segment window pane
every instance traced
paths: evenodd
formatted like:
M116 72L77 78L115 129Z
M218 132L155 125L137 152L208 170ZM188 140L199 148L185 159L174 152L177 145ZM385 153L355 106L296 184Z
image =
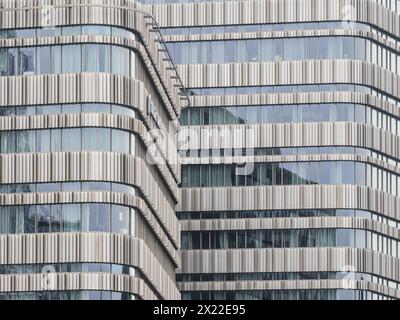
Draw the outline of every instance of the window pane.
M51 63L50 65L51 57L51 53L50 47L38 47L37 50L37 65L38 63L37 72L39 74L49 74L51 71Z
M126 131L112 129L112 151L115 152L119 152L129 154L129 149L130 145L129 138L130 134Z
M82 207L82 230L87 231L94 232L92 231L105 232L110 231L110 205L104 204L83 204Z
M79 128L77 129L63 129L62 132L62 145L63 151L80 151L81 149L81 129Z
M112 73L117 74L129 76L130 74L129 65L129 50L126 48L118 46L112 46Z
M338 162L339 179L338 183L341 184L354 184L354 162L344 161L340 161L342 162Z
M110 72L110 53L111 47L107 45L96 45L83 45L82 49L83 53L83 72Z
M37 208L37 232L41 233L50 231L50 206L48 205L39 205L35 208Z
M126 207L114 205L112 207L112 232L129 235L129 218L130 208Z
M31 75L35 74L36 70L36 48L20 48L19 51L19 65L20 71L18 72L22 75Z
M7 70L6 75L13 76L13 75L17 75L19 71L18 70L18 60L17 49L15 48L9 48L7 54L7 62L8 62L7 66Z
M50 218L51 226L51 232L60 232L61 230L62 216L61 205L51 205L51 220Z
M63 231L69 232L74 231L81 231L81 217L80 212L81 206L78 204L63 204L62 209Z
M66 45L62 46L62 72L65 73L77 73L81 72L81 46L79 45Z
M36 133L36 144L37 152L50 152L50 130L38 130Z
M58 152L62 150L61 137L61 129L55 129L51 130L51 151L54 152Z
M91 150L96 151L94 150L109 151L110 149L110 140L111 130L106 128L83 128L82 131L82 150Z
M61 46L52 46L50 47L51 53L51 61L50 59L51 67L51 73L56 74L62 73L61 72Z

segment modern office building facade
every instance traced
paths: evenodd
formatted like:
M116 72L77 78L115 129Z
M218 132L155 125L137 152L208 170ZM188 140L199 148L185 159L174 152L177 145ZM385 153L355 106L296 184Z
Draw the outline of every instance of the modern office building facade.
M400 299L400 172L398 165L400 154L400 0L249 0L235 1L143 0L138 3L126 0L2 0L0 10L0 299L291 299ZM191 94L189 105L178 95L179 91ZM163 37L158 34L155 20L160 25ZM169 53L162 46L165 39ZM175 123L180 116L181 128Z
M167 1L145 1L148 9L157 19L183 82L191 97L191 105L182 111L181 124L190 141L180 147L182 162L182 202L177 208L182 230L181 267L176 275L182 299L399 299L400 211L399 141L400 127L400 1L339 0Z
M177 150L170 131L177 130L181 103L179 79L173 66L165 57L165 50L155 29L155 21L133 1L117 0L76 1L44 0L8 1L3 0L0 11L0 137L1 143L0 168L0 299L181 299L175 283L175 270L179 263L180 230L174 209L179 200L180 169Z

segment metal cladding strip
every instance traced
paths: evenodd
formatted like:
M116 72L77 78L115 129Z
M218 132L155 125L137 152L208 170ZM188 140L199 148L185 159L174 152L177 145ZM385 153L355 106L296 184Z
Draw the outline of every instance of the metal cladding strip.
M255 39L269 39L280 38L307 37L345 36L360 37L376 42L379 45L395 51L400 51L400 44L397 43L373 32L364 30L340 29L325 29L303 30L297 28L294 24L293 30L275 31L264 31L242 32L217 33L203 34L166 35L165 34L164 39L167 42L207 41L230 40Z
M115 128L121 130L126 130L139 136L140 140L150 153L149 149L155 149L154 145L154 141L141 120L124 115L119 115L104 113L80 113L78 114L34 115L30 116L8 116L0 117L0 131L7 131L39 129L79 128L101 127L110 128ZM175 180L165 164L157 161L153 161L155 166L162 176L170 194L176 204L179 200L179 191ZM140 158L148 165L149 169L152 168L153 163L149 163L148 158L151 154L146 154L146 156ZM159 151L161 147L156 150L161 153L163 149Z
M60 233L38 234L16 235L0 235L0 250L3 254L0 257L0 264L18 264L85 263L94 263L98 262L104 263L121 264L138 267L145 276L162 297L166 299L180 299L180 294L176 287L174 280L170 278L157 259L148 247L143 240L129 236L106 233L100 233L93 232L89 233Z
M337 59L335 60L312 60L269 62L230 63L222 64L188 65L178 65L177 68L186 86L190 88L215 87L238 87L257 86L323 84L356 84L376 88L389 94L396 97L400 96L400 76L374 64L361 61L344 59Z
M271 0L253 0L251 1L222 1L195 3L161 4L143 6L152 12L162 27L208 26L249 24L305 22L326 21L355 21L375 26L400 38L400 19L399 15L387 8L380 5L374 0L287 0L283 1Z
M184 282L177 284L180 291L220 291L269 290L314 290L335 289L358 290L364 290L398 299L400 299L400 290L368 281L365 281L344 279L342 280L308 280L286 281L235 281L213 282Z
M188 150L227 149L238 148L242 149L265 148L316 146L354 146L363 147L369 149L377 150L394 158L400 158L400 137L384 130L368 124L364 124L345 122L338 122L334 123L324 122L325 123L297 123L275 124L241 125L190 126L192 127L182 127L182 134L190 138L186 145L182 146L180 150Z
M141 12L141 6L134 1L104 0L83 0L72 4L66 0L57 1L39 0L27 0L22 3L19 1L2 1L3 8L0 11L0 24L1 28L18 28L43 27L43 8L49 12L51 22L46 20L46 26L49 24L56 26L67 26L83 24L95 24L119 26L139 34L142 40L152 64L156 70L162 85L158 87L160 94L166 94L177 116L180 112L180 105L179 92L175 89L178 84L177 80L172 77L169 70L170 64L164 60L164 53L160 50L163 47L158 43L156 34L152 30L151 24L149 24L148 14ZM171 91L170 88L175 88Z
M169 234L172 241L174 241L176 246L180 246L178 242L179 224L174 211L174 208L167 204L164 193L151 173L145 161L134 156L109 152L64 152L60 153L35 153L13 154L0 154L0 183L8 184L13 183L24 183L90 181L103 181L124 183L138 187L155 214L159 217L160 222L165 226L165 231Z
M148 300L155 300L159 298L152 290L144 280L133 276L113 274L103 273L48 273L44 274L22 274L0 275L0 292L43 292L43 290L58 291L72 291L91 290L112 291L130 293L143 299Z
M344 217L306 217L302 218L276 218L242 219L225 219L203 220L182 220L182 231L211 231L216 230L220 231L229 230L260 230L305 229L355 229L371 231L400 241L400 229L388 225L371 219Z
M400 282L400 259L389 256L372 250L353 248L286 248L284 249L242 249L220 250L191 250L182 252L182 269L178 270L178 273L192 274L203 273L254 273L261 272L265 273L270 272L311 272L338 271L349 270L349 266L353 267L354 272L358 272L372 274L390 279Z
M302 186L289 186L241 187L208 188L186 189L182 189L182 202L176 210L185 212L192 211L223 211L276 210L325 209L333 209L331 208L366 210L378 213L396 220L400 221L400 198L388 194L378 190L363 186L345 185L338 186L334 185L306 185Z
M71 103L107 103L125 105L137 109L140 113L146 125L150 127L149 117L147 113L147 105L146 98L149 94L143 83L139 80L122 76L102 73L85 73L81 74L69 74L14 77L0 77L0 90L3 94L0 97L0 106L11 106ZM167 135L162 141L165 145L160 145L158 149L167 160L168 168L173 176L175 181L179 181L180 175L179 157L176 149L176 145L172 138ZM130 125L137 122L141 130L141 134L145 137L144 142L149 141L154 144L154 140L150 134L144 133L147 131L144 125L140 124L141 120L130 120ZM10 122L9 127L15 121L16 126L19 120L14 120L2 121L1 129L5 125ZM122 118L129 119L127 116Z
M172 241L144 200L140 197L122 193L108 192L91 191L89 192L63 192L41 193L0 194L0 206L6 206L52 204L71 204L75 203L79 204L84 203L106 203L123 205L135 208L146 220L148 224L167 251L176 266L180 266L180 258L176 249L179 249L180 237L180 232L177 233L178 238L176 243Z

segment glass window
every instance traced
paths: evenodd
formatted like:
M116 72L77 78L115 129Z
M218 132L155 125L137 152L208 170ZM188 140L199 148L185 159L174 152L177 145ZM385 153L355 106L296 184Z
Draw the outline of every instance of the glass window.
M366 185L366 167L364 163L355 162L355 184L360 185Z
M319 44L320 38L318 37L313 37L309 39L309 59L319 59L320 55L319 54Z
M120 46L112 46L112 73L116 74L129 76L130 75L129 64L129 57L130 57L128 49Z
M236 124L238 120L237 119L237 108L235 107L226 107L225 112L226 110L225 114L226 124Z
M87 113L109 113L110 111L110 105L106 104L88 104L84 103L86 104L82 104L82 112Z
M237 50L237 57L238 61L236 62L247 62L247 42L245 41L238 41L236 42Z
M62 34L63 36L67 36L80 35L81 33L81 26L70 26L66 27L62 27Z
M247 124L247 107L239 107L237 108L238 116L238 120L239 124Z
M224 63L225 61L225 45L224 41L214 41L210 47L211 47L212 53L211 63Z
M61 183L38 183L37 186L37 192L57 192L61 191Z
M50 152L50 130L38 130L36 136L36 144L37 152Z
M20 48L19 51L19 73L22 75L32 75L36 73L36 48Z
M33 233L37 230L35 229L36 221L36 206L31 206L27 205L29 206L24 206L24 228L23 232L26 233Z
M272 106L262 106L262 119L263 123L274 123L274 111Z
M353 59L354 57L354 38L350 37L345 37L347 38L341 38L342 40L342 58L345 59Z
M136 114L134 109L131 108L126 106L112 105L112 111L110 111L114 114L124 115L128 116L132 118L136 118ZM96 112L109 112L109 106L107 105L98 105L98 111Z
M47 74L51 73L51 66L50 62L51 60L50 47L38 47L37 50L37 73L40 74Z
M82 72L110 72L111 54L110 56L111 47L107 45L90 44L86 44L82 46L83 56L83 67Z
M285 105L287 106L282 106L282 122L284 123L288 123L297 122L298 120L298 115L297 113L298 109L296 105L292 106L293 105Z
M211 185L214 186L224 186L224 165L213 165L211 170Z
M283 44L284 48L283 50L284 56L284 60L287 61L298 60L298 44L299 40L296 38L287 38L283 40Z
M311 122L310 110L310 106L308 105L299 105L298 108L298 116L299 122Z
M51 151L53 152L57 152L62 151L61 131L61 129L52 129L51 132Z
M282 61L283 59L283 39L275 39L274 42L274 61Z
M113 152L117 152L129 154L129 150L130 144L129 140L130 134L126 131L113 129L111 133L112 141L112 150Z
M259 50L260 40L247 40L247 56L248 60L246 61L253 62L260 61Z
M110 191L111 189L111 184L107 182L82 182L82 191Z
M66 232L81 231L81 206L78 204L63 204L62 207L62 230Z
M105 151L110 151L111 137L111 129L105 128L82 128L82 149L88 151L92 150L94 151L98 150Z
M61 209L61 205L59 204L55 204L57 205L51 205L51 216L50 220L51 226L51 232L60 232L61 230L62 216Z
M62 129L62 147L63 151L80 151L81 149L81 129L79 128L76 128L72 129Z
M354 230L346 229L338 229L336 230L337 246L340 247L354 247Z
M297 163L281 163L280 165L282 172L283 185L294 185L298 184L297 177Z
M91 232L95 231L100 232L110 232L110 205L106 204L82 204L82 230Z
M355 38L355 59L365 61L366 59L366 40L362 38L357 38L359 37Z
M62 73L77 73L81 72L82 68L81 67L81 45L66 45L62 46Z
M35 140L36 136L35 135L35 131L28 130L24 130L22 131L18 131L16 132L17 138L17 142L16 140L17 146L17 152L35 152Z
M129 235L129 221L130 209L127 207L115 205L113 205L112 208L112 232Z
M95 25L87 26L89 25L83 25L82 28L82 34L85 35L111 35L111 27L107 26Z
M50 205L38 205L37 207L36 205L37 212L37 216L36 220L37 226L37 232L42 233L49 232L50 230L50 221L51 217L50 212Z
M361 105L355 105L355 121L359 123L365 123L366 121L366 108L368 107Z
M319 165L319 183L322 184L336 184L337 180L336 178L337 176L336 162L321 162Z
M60 36L61 34L61 28L40 28L36 29L37 33L37 37L51 37Z
M64 182L66 183L62 183L62 190L63 192L67 192L80 191L81 189L81 183L79 182Z
M133 40L135 40L135 34L132 32L128 30L118 27L112 27L111 30L111 34L114 36L124 37Z
M320 121L327 122L331 122L335 121L336 113L336 105L334 104L322 104L319 106L320 114Z
M215 108L210 108L210 124L216 125L217 124L222 124L224 123L224 119L225 109L222 107L219 107Z
M18 59L17 48L9 48L6 53L7 57L7 70L5 75L13 76L14 75L18 75Z
M337 121L341 121L352 122L354 121L354 105L352 104L341 104L337 105Z
M59 105L44 105L40 106L37 106L36 109L36 114L44 115L47 114L60 114L61 112L61 106Z
M61 73L62 68L61 63L61 46L51 46L50 49L51 56L50 63L51 67L50 69L52 74L57 74Z
M300 60L304 60L309 58L309 38L301 38L298 43L298 49L297 53L299 61Z
M341 161L339 162L338 163L338 173L339 177L338 183L341 184L354 184L354 162L345 161Z
M230 40L225 42L226 55L225 59L226 63L230 63L235 62L237 61L236 54L236 45L235 41L232 41Z
M16 225L14 207L10 207L2 206L0 208L0 234L12 234L16 233Z
M8 74L8 49L0 49L0 76L7 76Z
M204 165L200 167L200 180L201 178L200 185L202 187L209 187L210 179L210 167L212 167L213 166Z
M317 162L309 162L309 164L310 184L318 184L319 180L319 163Z

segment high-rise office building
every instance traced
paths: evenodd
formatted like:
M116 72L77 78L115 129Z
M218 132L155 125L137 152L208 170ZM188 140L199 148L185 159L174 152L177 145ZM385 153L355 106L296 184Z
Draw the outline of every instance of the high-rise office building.
M42 0L2 0L0 14L0 299L266 299L400 299L400 55L400 0L238 0L234 1L156 0Z
M154 20L132 0L2 0L0 4L0 268L0 299L180 299L175 282L175 270L179 263L180 230L174 210L179 198L180 170L177 151L171 132L177 129L181 103L179 78L173 65L169 62Z
M158 20L178 71L192 99L191 106L182 111L181 123L190 140L179 148L182 158L182 202L177 208L182 230L182 265L176 276L183 299L375 299L400 298L400 264L400 173L399 169L400 131L400 1L345 0L146 1L148 9Z

